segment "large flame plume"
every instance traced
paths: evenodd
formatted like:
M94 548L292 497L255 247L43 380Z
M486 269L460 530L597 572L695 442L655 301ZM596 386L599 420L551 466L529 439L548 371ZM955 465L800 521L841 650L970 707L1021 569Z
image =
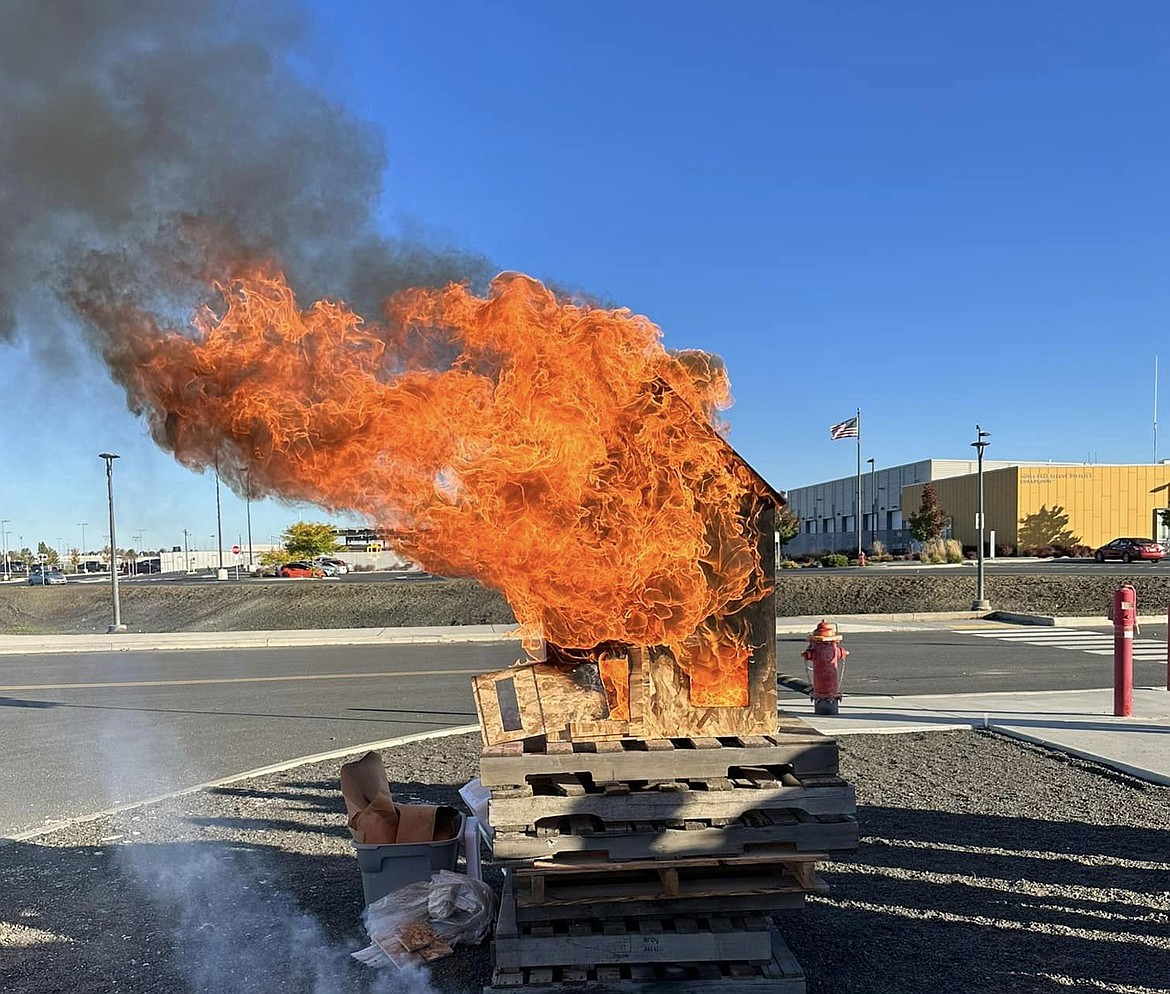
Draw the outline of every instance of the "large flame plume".
M692 703L746 706L746 638L728 627L724 619L765 592L755 534L741 512L755 484L719 433L718 412L730 404L729 382L721 361L701 352L668 353L658 328L643 316L563 300L532 277L499 275L482 298L462 285L402 291L388 300L380 317L368 322L341 302L319 301L302 310L280 272L259 267L217 285L223 303L200 309L190 330L166 329L143 307L90 300L78 304L94 322L119 329L106 350L108 359L160 444L191 468L214 466L239 488L359 513L389 533L396 549L438 575L470 576L503 593L523 627L563 648L589 650L608 642L677 647L690 659Z

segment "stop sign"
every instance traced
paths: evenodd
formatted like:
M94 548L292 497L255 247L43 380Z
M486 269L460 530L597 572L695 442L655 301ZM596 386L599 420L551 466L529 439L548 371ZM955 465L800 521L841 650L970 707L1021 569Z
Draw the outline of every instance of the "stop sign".
M241 551L241 547L238 545L232 545L232 554L238 555Z

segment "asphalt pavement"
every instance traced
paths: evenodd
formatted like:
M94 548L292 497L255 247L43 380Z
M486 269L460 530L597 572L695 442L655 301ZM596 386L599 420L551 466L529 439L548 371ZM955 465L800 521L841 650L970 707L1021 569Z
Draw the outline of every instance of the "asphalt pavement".
M517 657L516 643L65 654L3 657L0 661L0 836L27 831L48 823L171 792L282 761L423 731L476 722L469 684L473 674L510 665Z
M20 834L52 822L159 795L294 758L352 747L404 734L475 723L469 680L474 673L505 667L517 658L518 647L514 640L472 643L291 647L9 655L0 657L0 745L6 760L0 768L0 835ZM1113 660L1059 630L956 621L917 625L914 630L895 632L843 631L849 655L843 690L853 697L1070 692L1110 686ZM777 664L780 672L803 678L802 635L780 635ZM1165 686L1166 663L1151 650L1135 664L1137 685ZM780 706L808 710L807 697L785 691ZM1151 645L1165 646L1165 626L1142 630ZM1109 630L1081 629L1090 640Z

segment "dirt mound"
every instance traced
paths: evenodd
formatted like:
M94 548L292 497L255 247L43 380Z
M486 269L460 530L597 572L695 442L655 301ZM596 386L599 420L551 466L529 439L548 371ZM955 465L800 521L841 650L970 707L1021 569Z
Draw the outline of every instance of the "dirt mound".
M309 581L178 584L126 584L121 591L122 615L131 632L242 631L510 624L515 619L503 598L467 579L403 582L326 582ZM806 570L781 573L777 585L777 612L780 617L819 614L883 614L969 610L975 595L974 571L942 570L924 575L889 571L826 573ZM986 587L992 606L998 610L1057 615L1103 615L1115 589L1124 578L1135 584L1142 613L1162 613L1170 602L1170 576L1143 574L1140 570L1131 575L988 575ZM0 587L0 633L104 633L111 619L109 590L105 583L46 588L17 586Z
M515 619L502 597L467 579L405 582L335 583L311 581L175 584L126 584L120 592L122 618L131 631L157 632L242 631L508 624ZM111 620L110 592L105 584L39 588L11 586L0 590L0 631L12 633L104 633Z
M956 569L919 574L888 571L874 572L824 573L809 570L782 572L777 581L777 612L780 617L819 614L888 614L914 612L969 611L977 591L974 570ZM1170 576L1144 574L1138 569L1131 575L1053 575L989 573L984 587L992 607L997 610L1050 615L1079 616L1099 615L1103 618L1114 591L1123 580L1136 585L1140 612L1162 614L1170 602Z

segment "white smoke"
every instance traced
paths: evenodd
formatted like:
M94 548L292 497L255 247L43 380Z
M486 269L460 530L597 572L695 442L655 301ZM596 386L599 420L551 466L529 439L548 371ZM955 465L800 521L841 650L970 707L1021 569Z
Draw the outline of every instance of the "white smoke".
M320 922L300 909L272 878L271 867L263 868L264 856L239 847L192 842L122 847L120 864L126 874L160 912L171 931L175 967L194 993L292 994L436 994L426 972L418 969L374 971L356 964L348 950L329 941Z

